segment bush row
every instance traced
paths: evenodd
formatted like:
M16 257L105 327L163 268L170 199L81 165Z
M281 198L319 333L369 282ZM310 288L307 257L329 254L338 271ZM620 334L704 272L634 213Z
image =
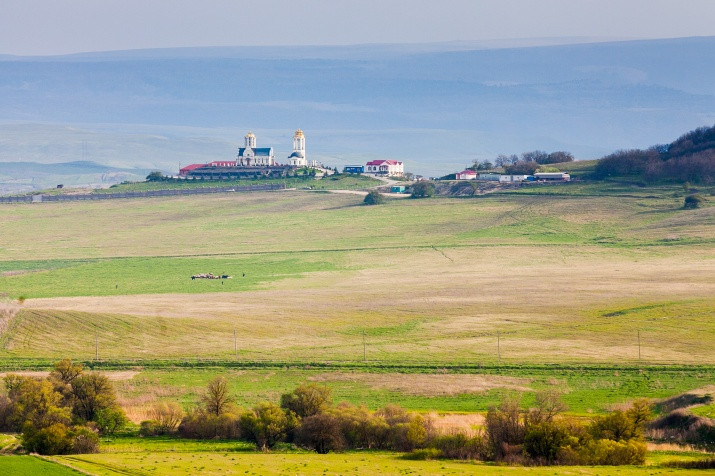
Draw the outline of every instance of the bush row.
M535 408L523 409L515 400L507 400L487 412L484 428L478 431L445 433L438 431L430 418L390 404L376 411L346 403L333 405L329 388L314 385L301 385L292 392L282 395L280 403L263 402L250 409L241 409L234 404L225 379L217 377L209 385L198 406L182 416L177 405L155 406L153 419L142 423L142 434L148 436L175 432L186 438L210 439L214 438L241 439L255 443L259 449L268 450L280 442L286 442L321 453L351 449L377 449L407 452L406 458L415 459L445 458L470 460L474 459L523 464L590 464L599 465L644 464L646 447L643 441L643 429L651 410L645 401L638 401L628 410L597 417L587 424L561 416L565 408L558 394L547 392L537 394Z

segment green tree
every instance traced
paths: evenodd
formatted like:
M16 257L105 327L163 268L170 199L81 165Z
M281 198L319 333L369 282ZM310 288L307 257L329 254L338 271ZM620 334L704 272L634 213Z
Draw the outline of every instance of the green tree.
M302 418L308 417L323 412L329 408L332 403L331 390L330 388L312 383L310 384L301 384L296 389L291 392L281 396L281 408L294 412L298 416Z
M71 383L73 399L73 414L83 421L97 421L97 417L100 412L110 408L117 407L115 391L109 379L104 375L97 373L91 373L78 376Z
M153 171L146 177L146 181L152 182L161 181L165 180L166 178L161 171Z
M363 203L367 205L378 205L384 203L384 196L379 192L375 190L371 190L365 197Z
M285 439L288 432L295 424L283 410L278 406L269 402L261 402L252 411L244 413L240 418L242 434L251 441L253 441L260 449L265 450L273 447L279 442Z
M411 198L425 198L432 197L435 192L435 188L433 183L426 181L420 181L415 183L411 187Z

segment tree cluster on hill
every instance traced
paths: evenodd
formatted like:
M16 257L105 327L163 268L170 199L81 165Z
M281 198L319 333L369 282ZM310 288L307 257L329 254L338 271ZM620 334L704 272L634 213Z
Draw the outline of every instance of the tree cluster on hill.
M98 434L112 434L122 428L127 421L123 411L117 403L114 389L106 376L95 372L85 373L83 367L67 359L57 363L48 378L37 378L12 374L7 375L4 379L7 396L0 397L0 431L21 432L22 445L27 451L42 454L94 453L98 451Z
M535 150L522 153L521 156L513 154L508 156L503 154L498 155L493 161L489 160L476 160L467 168L476 171L482 171L491 170L497 168L503 168L507 174L521 174L530 175L543 168L544 165L574 161L574 157L570 152L564 151L557 151L549 153L541 150Z
M685 134L670 144L653 146L645 150L637 149L617 151L600 159L595 168L595 177L600 178L619 176L632 176L648 182L663 181L687 182L701 184L711 184L715 176L715 126L700 128Z
M636 401L630 409L596 417L589 423L564 417L561 413L565 410L559 394L545 391L537 394L535 406L527 410L522 408L517 400L508 399L489 410L483 430L445 434L438 429L431 418L408 411L394 404L374 411L347 403L333 404L329 388L312 384L302 384L292 391L281 396L280 403L262 402L250 409L238 408L228 390L228 381L218 376L208 386L199 406L184 415L165 406L156 410L154 420L142 422L142 434L148 436L177 432L181 437L208 439L219 438L248 440L264 451L283 441L321 453L351 449L377 449L407 452L407 459L447 458L452 459L475 459L526 464L583 464L602 465L643 464L646 452L642 430L649 417L650 408L645 401Z

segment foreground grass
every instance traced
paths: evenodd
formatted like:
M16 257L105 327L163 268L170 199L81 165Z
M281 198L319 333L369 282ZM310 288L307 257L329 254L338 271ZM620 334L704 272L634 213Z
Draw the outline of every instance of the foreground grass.
M499 466L481 463L440 460L434 461L409 461L402 459L399 454L382 452L353 452L323 455L308 453L208 453L157 453L152 451L143 453L117 453L53 457L58 461L97 475L132 474L247 474L251 475L278 474L339 474L374 475L435 474L445 475L454 474L548 475L561 474L602 475L637 475L660 474L665 471L669 474L686 474L690 475L709 474L705 471L668 469L657 467L525 467Z
M0 474L16 476L33 476L37 475L60 476L76 476L84 473L72 469L60 464L50 462L35 456L4 455L0 455Z

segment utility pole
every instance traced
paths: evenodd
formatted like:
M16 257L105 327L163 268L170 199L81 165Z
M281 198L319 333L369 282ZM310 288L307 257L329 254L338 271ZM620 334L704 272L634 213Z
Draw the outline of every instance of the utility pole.
M497 334L497 341L498 347L497 345L498 355L498 362L500 363L501 358L500 357L500 331L498 331Z
M234 355L237 360L237 338L236 331L235 327L233 331L234 349Z
M640 331L639 328L637 332L638 340L638 359L640 362L641 358L641 344L640 335Z
M366 342L365 331L364 328L362 332L363 344L363 361L366 362Z

